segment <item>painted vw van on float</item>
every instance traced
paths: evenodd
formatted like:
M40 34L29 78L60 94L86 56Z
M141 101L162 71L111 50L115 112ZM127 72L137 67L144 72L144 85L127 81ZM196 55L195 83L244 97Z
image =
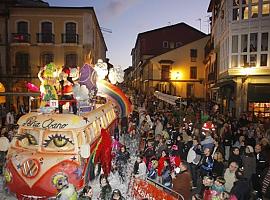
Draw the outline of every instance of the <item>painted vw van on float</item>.
M111 146L105 145L102 146L102 151L97 155L98 147L106 140L110 140L110 135L117 124L117 116L115 112L115 107L113 103L109 102L90 112L85 113L80 116L72 114L45 114L32 112L21 117L18 122L19 127L18 134L14 137L7 155L7 160L5 174L7 185L11 192L16 194L19 199L48 199L57 195L58 191L58 186L62 184L56 177L64 177L70 183L79 191L92 179L94 179L96 174L94 172L100 170L100 165L104 164L104 157L110 150Z

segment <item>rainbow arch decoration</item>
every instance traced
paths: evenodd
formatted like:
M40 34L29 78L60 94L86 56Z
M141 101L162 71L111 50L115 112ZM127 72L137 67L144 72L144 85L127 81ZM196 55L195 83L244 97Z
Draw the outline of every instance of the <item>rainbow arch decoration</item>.
M118 106L120 110L120 116L123 117L127 117L132 111L131 103L122 90L118 87L114 85L109 82L104 80L101 80L97 82L98 92L102 93L103 94L111 100L118 105Z

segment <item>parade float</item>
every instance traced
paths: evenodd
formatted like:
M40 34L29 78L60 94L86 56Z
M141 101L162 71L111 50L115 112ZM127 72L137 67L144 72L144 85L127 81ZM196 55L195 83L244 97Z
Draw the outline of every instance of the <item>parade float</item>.
M104 174L109 174L111 165L111 150L112 146L111 135L117 125L119 118L126 116L131 112L131 106L129 101L121 90L116 86L111 83L123 82L123 72L118 68L113 68L108 71L106 63L100 61L93 67L87 64L80 68L60 68L51 63L42 68L38 74L41 83L39 89L40 93L40 109L36 112L31 112L21 117L18 121L19 128L17 134L12 141L7 156L7 160L4 174L9 191L15 193L18 199L48 199L63 196L68 196L68 199L77 199L77 193L100 173L101 168ZM38 87L31 83L27 83L28 88L37 91ZM96 103L97 96L102 96L105 101ZM104 77L108 77L106 81Z

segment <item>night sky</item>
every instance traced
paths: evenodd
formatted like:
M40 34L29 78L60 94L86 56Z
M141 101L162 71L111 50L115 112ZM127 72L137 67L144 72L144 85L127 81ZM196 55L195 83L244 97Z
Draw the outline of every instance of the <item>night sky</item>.
M108 49L107 56L112 64L116 66L120 66L124 69L131 65L131 51L135 44L138 33L182 22L184 22L200 30L200 24L199 17L201 20L201 30L206 33L208 33L208 25L207 21L209 17L210 13L206 13L210 0L43 0L48 2L52 6L67 6L78 7L89 6L94 7L100 26L112 30L112 33L103 32Z

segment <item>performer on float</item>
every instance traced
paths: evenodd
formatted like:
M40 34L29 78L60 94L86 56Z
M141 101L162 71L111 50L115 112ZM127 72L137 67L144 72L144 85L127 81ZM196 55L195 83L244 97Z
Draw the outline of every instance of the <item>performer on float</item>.
M41 107L45 107L49 106L49 101L52 100L56 100L58 99L57 90L56 90L58 82L59 73L59 69L52 63L45 65L45 67L40 70L38 74L38 77L41 82L40 88L41 96Z

